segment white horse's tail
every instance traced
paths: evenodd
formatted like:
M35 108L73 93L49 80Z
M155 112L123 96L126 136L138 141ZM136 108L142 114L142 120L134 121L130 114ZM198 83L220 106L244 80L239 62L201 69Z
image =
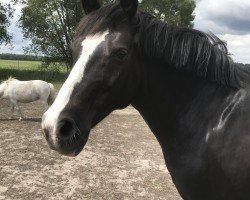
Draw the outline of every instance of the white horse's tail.
M49 106L53 104L54 101L56 96L55 91L55 89L53 85L54 84L48 83L50 87L50 92L49 96L47 100L47 102Z

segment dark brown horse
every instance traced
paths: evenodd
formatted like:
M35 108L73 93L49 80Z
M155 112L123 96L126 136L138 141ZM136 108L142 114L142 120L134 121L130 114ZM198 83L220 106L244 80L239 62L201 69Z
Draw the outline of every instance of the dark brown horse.
M162 148L167 167L177 188L183 199L188 200L250 200L250 112L249 79L248 72L238 66L229 59L225 45L215 36L206 34L196 30L175 27L159 21L149 14L137 11L138 0L121 0L117 3L102 7L97 0L83 0L84 9L87 14L78 26L72 48L74 59L72 71L60 91L55 102L43 116L42 126L47 140L51 148L65 155L75 156L80 153L87 141L90 130L113 110L124 108L131 104L139 111L157 138Z

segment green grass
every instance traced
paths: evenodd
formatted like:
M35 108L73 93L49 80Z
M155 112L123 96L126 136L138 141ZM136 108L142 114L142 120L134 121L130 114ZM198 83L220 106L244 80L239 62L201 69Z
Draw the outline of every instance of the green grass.
M51 82L58 88L60 87L62 83L66 80L67 74L66 70L62 70L66 68L64 68L57 66L59 65L54 66L50 66L46 68L42 67L42 63L37 61L22 61L4 60L0 60L0 81L6 80L7 78L11 76L16 78L20 80L37 80L37 79L46 81Z
M36 69L40 67L41 67L41 62L37 61L23 61L7 60L0 60L0 69L5 69L3 68L7 69L9 68L14 69L12 68L16 69L27 70Z

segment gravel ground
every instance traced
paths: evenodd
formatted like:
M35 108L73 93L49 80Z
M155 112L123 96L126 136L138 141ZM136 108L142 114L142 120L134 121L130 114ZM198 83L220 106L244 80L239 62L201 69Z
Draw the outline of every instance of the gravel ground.
M28 200L43 199L48 200L52 199L59 200L89 199L97 200L101 199L108 200L129 199L144 200L151 199L162 200L181 200L173 184L170 176L165 166L160 146L139 114L131 107L121 111L115 111L96 127L91 133L88 143L80 155L75 158L65 157L49 149L42 135L40 124L43 109L40 102L36 102L28 104L22 104L21 108L26 118L24 121L13 120L9 120L10 112L6 101L0 100L0 107L0 199L15 200Z

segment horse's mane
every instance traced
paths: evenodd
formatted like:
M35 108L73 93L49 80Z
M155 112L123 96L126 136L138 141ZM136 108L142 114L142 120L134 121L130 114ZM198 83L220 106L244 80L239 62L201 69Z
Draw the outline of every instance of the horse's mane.
M15 78L11 76L6 80L1 83L7 83L7 84L12 81L16 81L19 80Z
M139 51L142 56L154 62L158 62L161 64L191 73L195 74L199 77L221 84L237 88L245 87L247 83L246 81L249 73L236 64L228 54L226 43L222 41L212 33L205 33L194 29L177 27L160 21L149 14L140 11L137 16L139 25L137 45Z
M208 80L236 88L244 87L248 84L246 82L249 73L237 65L228 55L226 43L221 41L219 38L212 34L208 34L194 29L177 27L163 22L149 14L138 11L136 20L133 23L136 33L135 45L141 57L155 63L157 62L162 65L191 73ZM96 11L89 14L80 22L76 32L76 37L81 36L84 32L89 34L117 26L127 19L119 4L115 3L103 7Z

